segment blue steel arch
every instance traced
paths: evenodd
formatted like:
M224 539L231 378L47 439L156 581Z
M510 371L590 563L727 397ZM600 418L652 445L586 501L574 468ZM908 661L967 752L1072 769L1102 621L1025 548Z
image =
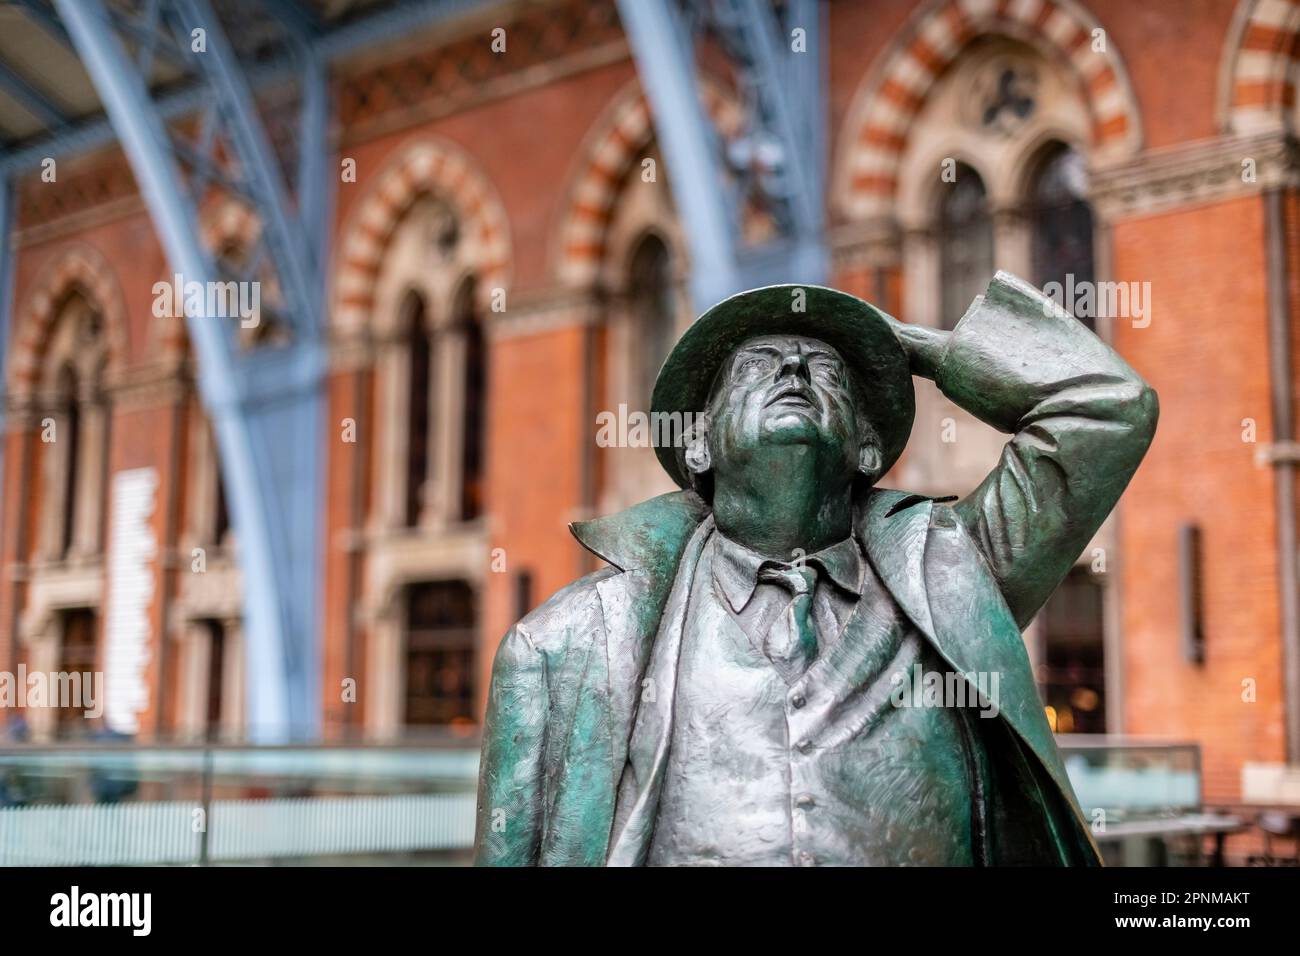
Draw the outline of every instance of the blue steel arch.
M139 17L103 0L52 0L63 24L56 23L41 0L22 0L23 6L72 43L96 86L109 121L72 127L54 114L53 136L0 159L5 176L57 153L87 149L118 139L127 155L173 269L201 282L217 278L215 264L199 238L195 197L186 188L183 164L200 184L223 181L222 170L172 140L166 122L208 108L204 129L220 126L244 176L230 187L248 191L264 222L267 251L287 300L293 345L241 354L221 321L200 311L185 318L199 361L199 388L216 432L240 543L247 603L248 723L253 738L270 741L318 735L320 706L317 601L322 473L325 276L334 177L329 174L327 65L332 59L472 9L477 0L397 0L367 17L331 30L301 4L277 2L268 6L284 24L291 54L243 69L208 0L160 0L143 4ZM778 281L824 283L829 267L823 221L825 58L819 51L824 14L820 0L789 0L778 8L766 0L617 0L649 100L692 252L692 296L700 309L741 288ZM781 212L782 234L759 248L745 245L725 163L700 106L691 32L703 27L718 35L744 75L751 98L752 126L768 156L778 156L769 193ZM296 78L303 84L296 202L292 199L258 118L250 87ZM187 63L201 81L154 98L146 81L154 54L184 60L187 30L196 23L207 30L208 52ZM803 30L806 53L795 54L788 40L793 29ZM9 215L8 192L0 193L0 224ZM157 42L170 28L178 42L170 48ZM9 284L0 265L0 297Z

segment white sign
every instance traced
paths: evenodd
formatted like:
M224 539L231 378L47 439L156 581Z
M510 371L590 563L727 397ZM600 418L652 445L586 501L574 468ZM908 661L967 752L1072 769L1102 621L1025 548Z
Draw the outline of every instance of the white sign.
M147 708L149 699L146 671L150 656L150 632L149 612L155 585L152 563L157 554L157 540L150 522L154 510L158 476L156 469L148 467L117 472L113 478L111 501L111 540L109 544L107 612L105 635L105 677L106 691L105 716L109 728L120 733L135 734L139 729L139 714Z

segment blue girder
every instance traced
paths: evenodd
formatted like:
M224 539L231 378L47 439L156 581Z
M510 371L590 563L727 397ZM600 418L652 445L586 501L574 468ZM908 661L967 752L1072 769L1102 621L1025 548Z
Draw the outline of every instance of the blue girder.
M214 425L238 540L245 600L247 727L251 739L267 742L315 738L319 730L318 598L320 554L317 532L321 514L323 373L321 248L299 221L235 55L207 0L164 0L158 14L184 37L197 26L206 30L207 52L195 56L196 72L206 84L224 145L234 154L243 184L255 199L267 256L278 280L292 340L290 347L240 349L230 319L205 314L202 306L185 317L198 362L200 393ZM164 117L150 97L141 64L127 55L116 18L100 0L55 0L59 13L97 90L134 171L170 263L188 281L221 281L212 252L202 246L197 207L209 177L197 176L199 193L191 194ZM333 184L321 167L316 181L299 181L299 198L318 203ZM324 124L314 116L309 136L323 136Z
M823 283L829 274L829 258L824 235L824 56L820 50L824 12L817 0L790 0L783 22L769 0L698 0L685 4L670 0L618 0L619 11L651 105L677 208L685 226L692 261L691 292L698 310L744 288L781 282ZM758 183L775 213L780 235L757 246L745 242L740 223L742 198L731 185L726 151L703 108L694 54L695 34L707 29L717 36L737 68L745 95L747 156L761 149L770 165ZM797 27L805 31L806 52L793 52L790 32Z

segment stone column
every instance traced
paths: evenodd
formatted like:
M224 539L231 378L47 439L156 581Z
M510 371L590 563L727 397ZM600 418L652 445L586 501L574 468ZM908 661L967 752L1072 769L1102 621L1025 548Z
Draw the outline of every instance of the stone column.
M176 709L177 733L184 740L201 741L206 735L206 707L211 655L211 637L207 626L203 622L188 620L173 632L176 636L178 700Z
M465 426L466 343L464 333L458 329L444 329L438 334L433 359L432 404L430 418L431 433L429 437L432 460L430 493L426 494L421 526L433 531L459 521L462 489L462 469Z
M374 422L378 429L378 453L373 458L373 485L377 504L372 521L375 531L388 531L398 529L404 524L407 444L406 440L409 418L406 400L410 373L409 360L400 340L389 338L379 344L376 366L377 390Z
M26 668L28 674L38 672L49 673L58 670L62 642L59 615L51 609L43 607L32 607L25 611L20 622L20 644L26 651ZM24 710L30 733L30 740L36 744L53 740L57 726L57 708L48 706L33 708Z
M364 734L368 739L381 741L392 740L401 734L403 717L405 663L402 658L403 642L400 588L395 588L369 622L368 630L369 638L366 648L365 685L358 688L364 715Z
M65 490L68 486L69 454L73 438L70 432L71 420L66 412L42 414L36 421L41 458L42 501L37 552L43 561L59 561L62 557L63 529L66 511ZM53 438L52 442L45 439L47 435Z
M246 729L245 714L245 655L243 622L241 617L231 617L223 620L224 646L222 685L223 690L220 711L220 737L224 740L238 741L244 738Z
M1030 221L1019 207L1014 205L1005 205L994 209L992 215L994 227L994 262L996 268L1008 271L1033 282L1032 230Z

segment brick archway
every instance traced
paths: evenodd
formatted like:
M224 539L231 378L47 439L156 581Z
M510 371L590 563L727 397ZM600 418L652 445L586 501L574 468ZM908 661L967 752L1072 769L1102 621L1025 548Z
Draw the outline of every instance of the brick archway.
M128 361L128 336L123 295L115 272L106 258L91 244L80 242L62 252L42 268L22 306L15 314L14 336L7 374L9 392L17 399L29 398L39 384L41 363L53 324L66 297L74 291L80 291L102 316L108 356L108 373L111 378Z
M607 229L614 212L623 179L655 137L650 108L638 81L634 80L618 93L593 126L578 153L579 158L566 190L556 245L558 253L553 269L560 284L571 287L587 287L596 281L606 250ZM724 139L737 135L745 120L740 105L707 82L703 88L703 105Z
M1226 42L1220 80L1220 123L1230 132L1248 132L1289 126L1288 117L1296 102L1296 66L1300 48L1300 0L1241 0Z
M494 288L508 288L511 254L508 220L503 205L486 176L462 148L439 138L423 137L401 148L382 170L350 215L337 254L339 264L333 290L333 324L336 329L355 331L364 327L374 306L376 285L389 239L412 203L422 195L433 194L450 203L471 246L482 307L489 308Z
M1094 32L1103 28L1074 0L929 0L913 17L855 94L839 139L832 183L834 207L843 218L854 219L891 212L898 190L898 168L912 124L925 105L928 92L972 39L987 35L1004 35L1030 44L1054 62L1064 63L1075 76L1091 117L1093 157L1103 159L1135 155L1141 144L1141 125L1136 99L1119 55L1107 36L1105 53L1093 51Z

